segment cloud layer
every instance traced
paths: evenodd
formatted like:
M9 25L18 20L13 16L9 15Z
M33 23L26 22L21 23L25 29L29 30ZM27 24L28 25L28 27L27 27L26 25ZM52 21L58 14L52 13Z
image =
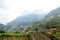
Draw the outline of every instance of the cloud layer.
M46 12L51 10L60 6L60 0L0 0L0 23L6 23L14 19L18 16L20 16L26 14L25 12L33 12L33 11L38 9L40 12L42 9L42 12Z

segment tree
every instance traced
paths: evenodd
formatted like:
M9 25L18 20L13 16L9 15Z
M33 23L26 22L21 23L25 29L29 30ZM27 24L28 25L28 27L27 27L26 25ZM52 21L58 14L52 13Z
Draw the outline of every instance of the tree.
M0 33L5 33L7 31L0 30Z

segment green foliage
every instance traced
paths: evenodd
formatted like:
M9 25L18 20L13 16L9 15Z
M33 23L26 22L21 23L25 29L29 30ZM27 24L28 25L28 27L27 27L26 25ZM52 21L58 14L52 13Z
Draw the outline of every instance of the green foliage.
M57 33L53 35L56 35L54 36L60 37L60 33Z
M58 38L55 34L51 34L47 36L52 40L58 40Z
M60 24L60 17L56 17L56 18L48 20L42 20L31 27L33 28L37 27L38 28L55 28L59 25L57 24Z
M56 28L59 23L60 25L60 17L58 17L53 19L46 21L48 20L42 20L39 24L38 22L37 27L46 28Z
M1 35L0 33L0 37L30 37L30 33L22 34L14 34L10 33L12 34L8 33L2 33Z
M50 22L49 20L47 24L48 26L49 27L56 28L57 25L60 24L60 18L54 18L56 19L52 19Z
M5 33L7 31L0 30L0 33Z
M12 37L14 35L10 34L8 34L4 33L0 35L3 37Z
M32 31L28 31L26 34L26 35L28 38L28 40L30 40L31 35L30 37L30 35Z
M15 32L13 33L20 34L20 32L19 32Z
M14 37L25 37L27 35L23 34L14 34Z
M26 33L27 37L31 37L30 36L31 31L29 31Z

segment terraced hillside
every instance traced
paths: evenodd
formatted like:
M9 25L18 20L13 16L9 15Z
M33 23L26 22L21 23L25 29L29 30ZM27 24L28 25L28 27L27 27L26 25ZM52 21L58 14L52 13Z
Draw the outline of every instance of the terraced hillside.
M15 36L9 37L0 37L0 40L52 40L45 35L40 32L34 32L30 34L30 39L27 37L13 37Z
M27 38L23 37L2 37L4 38L0 37L0 40L29 40Z
M27 34L10 34L4 33L0 34L0 40L60 40L59 38L60 36L58 36L58 34L54 33L56 34L52 34L51 35L52 31L45 31L48 29L45 30L41 31L43 30L39 30L35 31L37 30L30 32L28 33L30 34L25 35ZM50 29L49 28L49 30L50 30ZM59 35L60 35L60 34L59 34Z
M50 38L40 32L34 31L36 32L31 33L31 40L52 40Z

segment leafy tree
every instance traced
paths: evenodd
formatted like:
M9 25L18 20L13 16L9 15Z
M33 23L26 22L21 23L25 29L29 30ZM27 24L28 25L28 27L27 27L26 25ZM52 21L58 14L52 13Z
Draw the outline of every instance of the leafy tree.
M17 31L13 33L19 34L21 33Z
M5 33L7 31L0 30L0 33Z

